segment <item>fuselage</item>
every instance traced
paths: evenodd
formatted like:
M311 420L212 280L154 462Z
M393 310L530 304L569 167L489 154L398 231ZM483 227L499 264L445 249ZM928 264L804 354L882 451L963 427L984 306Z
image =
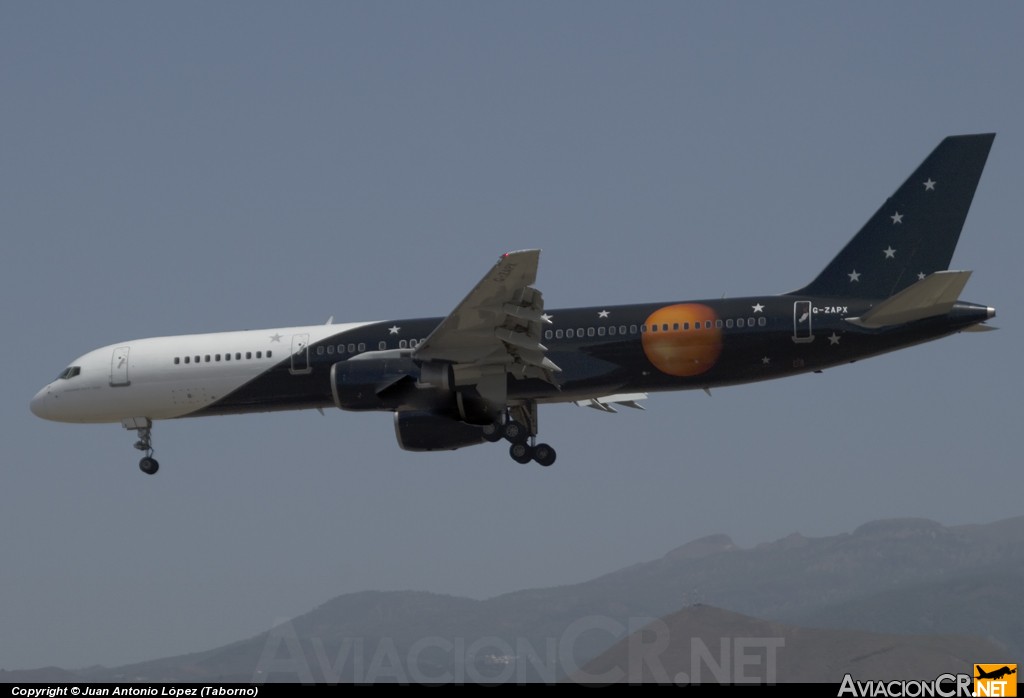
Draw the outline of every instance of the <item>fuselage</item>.
M575 401L609 394L707 388L772 379L827 368L954 333L994 316L992 308L958 301L947 314L883 329L866 329L847 322L872 307L872 301L785 295L548 310L542 341L548 357L561 369L555 382L508 376L508 400L544 403ZM158 337L121 342L96 349L74 360L57 379L42 388L30 403L34 414L55 421L89 423L119 422L128 418L169 419L185 417L336 406L330 376L334 364L390 352L415 358L415 349L444 319L437 317Z

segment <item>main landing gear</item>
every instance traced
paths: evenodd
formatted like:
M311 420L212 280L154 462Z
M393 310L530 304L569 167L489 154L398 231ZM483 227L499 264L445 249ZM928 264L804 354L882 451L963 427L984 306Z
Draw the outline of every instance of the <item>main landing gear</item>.
M129 418L121 421L125 429L138 431L138 439L134 445L135 449L145 452L145 456L139 460L139 467L142 472L152 476L159 470L159 463L153 456L154 450L152 446L152 421L147 418Z
M503 423L484 427L484 436L489 441L494 442L504 439L510 442L509 455L516 463L526 464L532 460L545 467L551 466L556 461L556 450L546 443L536 444L537 426L537 403L531 402L524 405L513 406L508 409Z

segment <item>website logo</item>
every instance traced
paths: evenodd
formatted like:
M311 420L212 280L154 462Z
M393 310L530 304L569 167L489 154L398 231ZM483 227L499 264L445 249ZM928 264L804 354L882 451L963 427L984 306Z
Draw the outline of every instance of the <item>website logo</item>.
M974 695L980 698L993 696L998 697L1017 697L1017 664L974 664Z

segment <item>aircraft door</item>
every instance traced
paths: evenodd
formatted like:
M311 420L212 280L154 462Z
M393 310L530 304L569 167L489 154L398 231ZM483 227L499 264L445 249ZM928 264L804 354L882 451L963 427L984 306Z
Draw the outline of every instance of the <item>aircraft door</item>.
M298 334L292 336L291 355L291 364L290 371L293 375L310 373L312 369L309 360L309 334Z
M814 341L814 336L812 330L812 301L796 301L794 304L794 331L792 339L795 343L808 343Z
M130 384L128 370L129 346L122 346L114 349L112 354L110 376L110 386L126 386Z

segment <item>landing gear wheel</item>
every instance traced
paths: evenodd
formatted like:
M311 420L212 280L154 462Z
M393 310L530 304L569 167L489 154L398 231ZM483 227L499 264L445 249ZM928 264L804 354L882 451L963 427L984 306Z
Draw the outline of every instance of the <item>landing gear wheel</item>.
M540 465L544 467L549 467L556 461L556 452L549 444L537 444L533 449L533 459Z
M503 426L503 437L514 444L521 444L525 445L529 435L529 431L526 426L519 422L512 420L508 420Z
M139 467L142 472L151 475L155 474L159 468L157 460L153 457L154 451L152 441L152 420L144 417L123 418L121 424L125 429L138 432L138 439L134 444L134 448L145 453L144 457L139 462Z
M512 459L521 464L529 463L534 458L534 449L525 443L513 443L509 449L509 453Z
M498 424L492 424L481 427L484 439L489 442L495 442L499 441L504 437L502 425Z

